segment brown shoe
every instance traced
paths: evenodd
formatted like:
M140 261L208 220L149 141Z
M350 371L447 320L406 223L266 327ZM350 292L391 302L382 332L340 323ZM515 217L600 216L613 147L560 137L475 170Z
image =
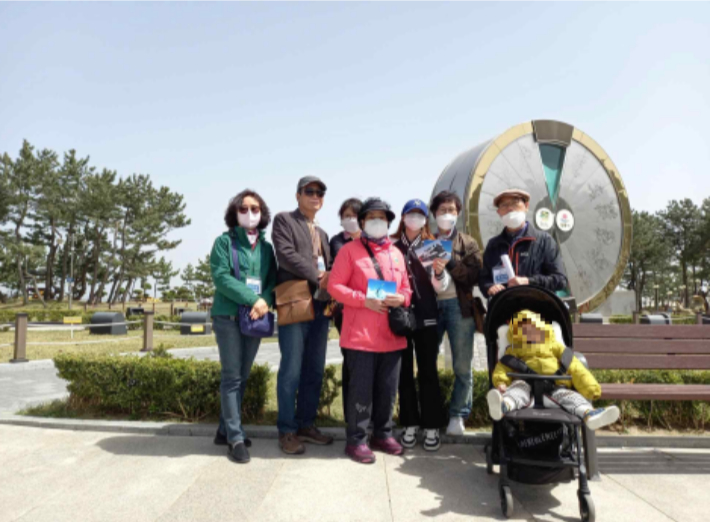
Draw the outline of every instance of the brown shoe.
M293 455L297 455L305 453L305 448L295 433L279 433L279 444L281 449L284 453Z
M306 442L315 444L320 445L329 445L333 443L334 437L326 435L320 432L314 425L310 427L298 430L297 435L302 442Z

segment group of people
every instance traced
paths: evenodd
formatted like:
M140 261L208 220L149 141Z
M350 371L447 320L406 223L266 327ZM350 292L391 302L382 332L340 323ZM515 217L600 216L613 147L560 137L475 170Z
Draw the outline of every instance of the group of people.
M568 286L557 244L549 234L536 230L526 219L531 196L519 188L504 191L493 200L502 224L502 232L490 240L483 254L476 240L458 228L463 203L453 191L438 193L428 206L421 198L408 201L398 217L387 202L375 197L363 201L353 198L342 203L338 212L343 230L330 240L315 218L323 206L328 186L321 180L310 175L299 180L296 189L297 209L274 216L270 244L264 235L272 215L261 195L246 189L230 201L225 216L226 232L216 239L210 258L213 279L216 288L212 316L222 366L220 423L214 443L228 446L228 454L235 462L248 463L251 443L241 424L241 400L261 339L245 334L240 326L240 309L255 321L290 299L282 289L306 281L312 313L307 320L278 325L281 360L277 378L279 446L285 454L304 454L304 443L328 445L334 440L315 426L324 372L330 322L338 329L343 357L342 392L347 437L346 454L358 463L374 463L374 450L397 455L421 442L425 450L436 451L440 446L440 429L451 435L461 435L472 407L474 332L483 330L484 303L473 295L476 286L487 299L509 286L534 284L556 292ZM455 382L446 412L438 378L437 361L444 334L450 342ZM425 265L416 253L424 241L436 239L451 241L451 254ZM382 299L368 296L368 284L375 279L394 283L395 290ZM393 409L398 396L401 437L394 437ZM488 402L500 413L508 403L494 395ZM396 334L391 323L410 323L406 334ZM515 273L506 277L503 256L510 258ZM436 233L430 229L430 221L436 222Z

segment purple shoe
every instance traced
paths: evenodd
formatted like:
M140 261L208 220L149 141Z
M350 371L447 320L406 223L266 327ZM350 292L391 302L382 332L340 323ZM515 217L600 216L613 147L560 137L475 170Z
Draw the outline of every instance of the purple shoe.
M352 445L348 444L346 447L345 452L350 458L356 462L366 464L370 464L375 463L376 457L370 449L366 444Z
M390 455L402 455L404 451L403 447L400 444L394 437L388 437L384 439L380 439L373 437L370 444L372 450L377 451L381 451Z

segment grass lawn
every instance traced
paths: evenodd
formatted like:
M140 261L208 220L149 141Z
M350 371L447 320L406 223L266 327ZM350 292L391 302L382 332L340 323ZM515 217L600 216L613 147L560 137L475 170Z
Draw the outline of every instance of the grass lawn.
M70 331L42 331L29 329L27 343L27 359L32 360L51 359L60 353L112 354L139 351L142 347L142 330L130 330L126 336L114 336L92 335L86 330L78 330L73 333L75 338L71 339ZM216 346L215 334L205 335L181 335L175 330L160 330L157 324L154 333L154 346L158 348L162 344L165 349ZM13 356L14 331L0 331L0 363L7 363ZM336 328L331 328L329 338L336 341L339 337ZM262 343L270 343L279 342L276 337L263 339ZM78 344L86 341L91 344Z
M75 331L73 341L70 337L70 331L53 331L49 332L30 330L28 334L27 359L32 360L50 359L61 353L112 354L139 351L143 345L141 330L128 331L128 335L120 336L91 335L88 331ZM178 331L173 330L165 331L156 330L154 334L154 346L157 347L162 344L166 349L211 346L216 346L214 335L189 335L181 336ZM14 331L0 332L0 363L7 363L13 357L13 346L1 346L14 343ZM91 344L77 344L87 341ZM54 345L48 343L68 343Z

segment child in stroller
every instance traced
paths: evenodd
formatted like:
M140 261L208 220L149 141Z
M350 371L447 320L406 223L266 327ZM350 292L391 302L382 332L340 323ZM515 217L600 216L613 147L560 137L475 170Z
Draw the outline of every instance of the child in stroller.
M548 381L548 388L543 398L546 407L559 407L583 420L589 429L594 430L616 422L619 416L619 409L615 406L594 409L590 401L597 399L601 396L601 387L589 370L560 342L556 338L554 329L537 314L529 310L522 310L515 315L510 324L507 337L509 345L494 369L492 377L493 388L489 391L487 398L490 415L497 422L507 413L532 406L532 392L530 384L521 379L511 379L507 373L549 375L571 375L572 380Z

